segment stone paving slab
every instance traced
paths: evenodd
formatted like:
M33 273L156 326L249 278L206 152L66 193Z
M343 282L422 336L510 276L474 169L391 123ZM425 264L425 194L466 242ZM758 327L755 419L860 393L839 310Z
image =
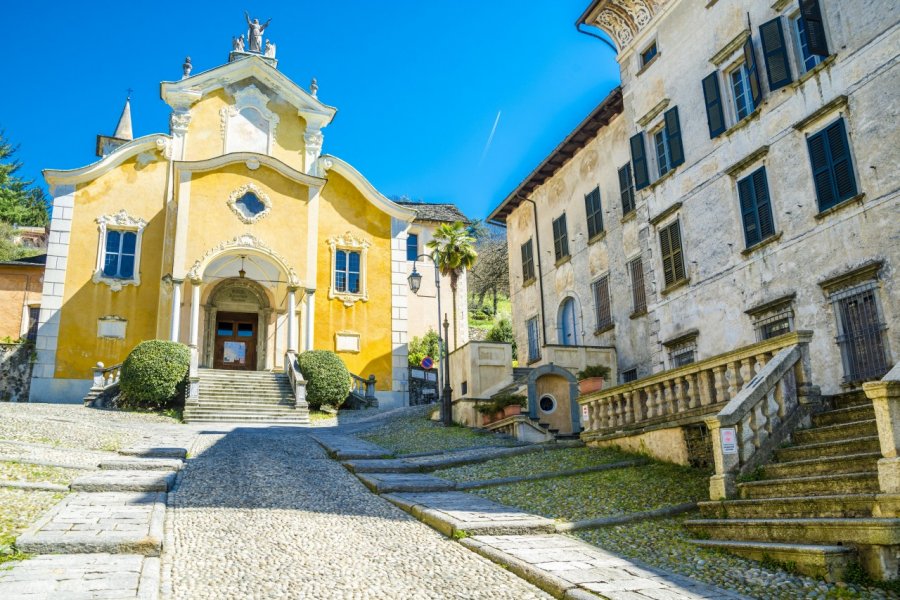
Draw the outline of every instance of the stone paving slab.
M167 492L175 482L176 473L172 471L123 470L99 470L77 477L71 484L72 491L83 492Z
M354 473L402 473L423 472L452 467L483 462L493 459L524 454L558 448L583 446L582 441L572 442L554 442L553 445L539 444L524 446L469 449L443 453L439 455L431 455L405 458L385 459L371 459L351 460L343 462L344 466Z
M99 463L99 468L103 470L142 470L165 471L177 471L182 469L184 465L183 461L179 459L151 458L118 458L105 460Z
M322 446L331 457L340 460L369 459L377 459L391 456L392 452L380 446L352 436L328 434L312 436L314 440Z
M649 600L746 599L743 596L681 576L655 569L639 562L617 556L583 541L561 535L479 535L461 540L463 545L489 559L508 568L513 572L558 597L577 598L607 598L611 600Z
M156 458L185 459L187 456L187 449L183 447L151 446L137 446L122 449L118 451L119 455L147 458Z
M160 564L159 559L130 554L118 555L99 553L95 554L60 555L39 555L20 562L12 563L9 569L0 571L0 598L24 600L81 600L105 598L136 600L154 600L158 597Z
M21 551L31 554L69 553L74 554L94 553L137 554L148 556L158 556L162 545L166 494L157 492L143 493L76 493L65 498L16 539L16 545Z
M416 473L363 473L356 476L372 491L379 494L394 492L437 492L455 490L456 482L426 474Z
M387 494L383 497L420 520L448 536L452 536L460 532L470 534L477 533L485 535L507 535L525 533L552 533L556 528L553 520L462 492L428 492L426 493L409 493Z

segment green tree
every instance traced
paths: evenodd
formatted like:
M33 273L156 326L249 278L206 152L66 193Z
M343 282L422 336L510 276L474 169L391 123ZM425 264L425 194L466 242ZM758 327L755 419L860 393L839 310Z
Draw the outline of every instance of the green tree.
M424 357L429 356L433 358L437 364L439 345L439 338L434 329L429 329L427 333L421 338L417 337L413 337L408 345L408 365L414 367L418 367Z
M23 164L14 158L18 148L6 140L4 133L0 130L0 220L10 224L30 226L46 226L49 220L47 199L42 189L35 186L32 180L23 179L17 175Z
M453 338L453 348L458 347L457 338L457 290L459 277L464 274L476 264L478 255L475 249L475 239L469 232L465 224L461 222L441 224L435 231L433 239L426 246L431 250L435 261L442 274L449 277L452 294Z
M486 337L486 341L510 343L512 346L512 356L513 360L517 360L517 347L511 323L509 319L503 318L494 325L488 333Z
M0 262L7 262L42 253L42 250L24 246L15 242L15 238L16 232L13 226L7 222L0 221Z

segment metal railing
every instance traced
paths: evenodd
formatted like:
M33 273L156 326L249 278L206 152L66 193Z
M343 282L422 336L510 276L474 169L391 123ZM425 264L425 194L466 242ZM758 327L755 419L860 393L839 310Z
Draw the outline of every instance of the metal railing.
M785 348L798 345L808 345L813 333L806 331L797 331L773 338L698 362L655 374L639 380L585 395L577 400L582 407L584 431L581 436L588 440L634 430L676 422L680 424L702 422L704 417L714 414L732 399L765 368L775 354Z

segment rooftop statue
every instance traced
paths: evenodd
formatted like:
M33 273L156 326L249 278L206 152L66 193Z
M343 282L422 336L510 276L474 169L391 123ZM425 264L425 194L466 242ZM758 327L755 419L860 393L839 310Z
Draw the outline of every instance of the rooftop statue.
M232 51L243 52L245 47L244 37L242 33L242 35L238 37L233 37L232 46Z
M269 18L264 24L260 24L259 19L250 19L249 14L246 10L245 15L249 29L248 32L249 48L249 52L262 53L262 41L263 33L271 21Z

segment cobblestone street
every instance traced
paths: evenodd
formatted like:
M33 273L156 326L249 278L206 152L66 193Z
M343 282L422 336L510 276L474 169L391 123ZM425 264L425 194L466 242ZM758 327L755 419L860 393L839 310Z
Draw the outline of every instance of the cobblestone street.
M309 430L282 428L206 429L198 438L178 489L170 497L170 519L166 551L163 556L163 590L178 599L221 598L498 598L530 599L550 597L521 579L446 538L370 492L311 439Z

